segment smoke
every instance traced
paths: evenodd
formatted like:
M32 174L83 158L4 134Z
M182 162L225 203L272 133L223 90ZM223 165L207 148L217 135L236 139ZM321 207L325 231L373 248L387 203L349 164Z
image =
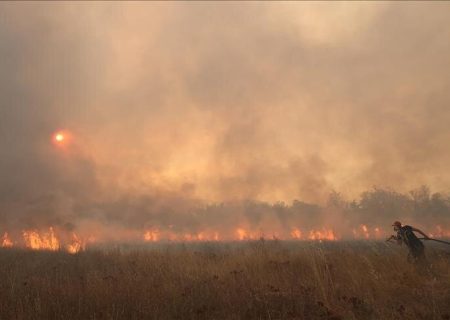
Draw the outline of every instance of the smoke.
M438 223L447 224L450 152L447 147L450 136L448 47L450 32L448 3L197 3L76 3L0 3L0 222L5 229L57 225L69 228L139 229L158 226L193 230L237 225L268 226L282 230L291 224L334 225L341 220L343 229L362 223L384 224L396 217L403 216L425 223L430 216ZM421 185L429 185L427 212L412 205L414 201L409 191ZM52 133L60 129L68 130L75 137L65 150L60 150L50 143ZM344 200L338 207L328 205L333 189L342 192ZM381 189L390 208L376 206L371 202Z

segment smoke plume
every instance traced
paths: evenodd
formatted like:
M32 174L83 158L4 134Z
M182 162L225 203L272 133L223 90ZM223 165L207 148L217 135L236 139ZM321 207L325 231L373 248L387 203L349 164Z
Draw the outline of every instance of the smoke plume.
M336 227L344 233L362 224L381 226L400 218L426 226L449 226L450 134L450 74L449 69L450 9L449 3L190 3L0 3L0 230L56 226L102 232L112 237L112 230L139 230L158 227L184 232L211 229L232 229L239 225L258 230L288 230L291 226ZM72 139L63 149L53 145L50 137L59 130L69 131Z

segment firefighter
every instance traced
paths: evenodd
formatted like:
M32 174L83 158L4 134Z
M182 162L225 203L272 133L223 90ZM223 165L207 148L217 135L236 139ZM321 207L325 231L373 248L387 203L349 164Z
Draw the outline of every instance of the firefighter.
M392 226L397 233L396 235L393 235L387 239L387 241L396 240L399 245L405 244L409 250L407 261L416 264L422 264L426 262L425 256L425 252L423 243L417 237L413 232L416 232L423 235L424 239L431 239L425 233L418 229L407 225L402 225L400 221L395 221Z

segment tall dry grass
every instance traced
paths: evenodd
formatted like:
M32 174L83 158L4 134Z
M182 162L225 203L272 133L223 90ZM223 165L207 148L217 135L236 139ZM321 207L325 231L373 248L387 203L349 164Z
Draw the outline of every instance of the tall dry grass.
M419 270L405 261L406 249L375 242L297 243L270 241L258 241L246 243L165 244L150 247L108 248L88 251L73 255L62 252L37 252L14 250L0 250L0 319L330 319L450 319L450 253L443 248L427 248L428 258L432 266L429 270Z

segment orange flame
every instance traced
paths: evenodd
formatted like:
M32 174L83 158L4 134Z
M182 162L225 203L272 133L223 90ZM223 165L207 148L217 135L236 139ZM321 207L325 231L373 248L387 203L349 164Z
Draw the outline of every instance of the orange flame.
M70 253L76 253L85 249L86 243L87 241L82 240L76 233L72 233L69 240L64 236L65 241L61 240L57 235L52 226L47 231L41 232L37 230L22 230L22 238L17 241L13 242L6 231L1 239L1 247L8 248L15 246L23 247L34 250L51 250L49 251L65 250ZM91 238L88 238L89 243L93 241Z
M143 233L135 232L131 233L131 237L126 237L126 239L139 239L146 242L158 242L162 241L185 242L228 241L241 241L265 239L267 236L273 239L288 240L313 241L336 241L342 238L347 239L352 237L347 233L340 234L331 228L303 229L299 227L288 228L279 226L273 226L273 228L252 228L241 226L234 229L225 229L220 231L208 229L191 232L181 231L171 225L164 229L158 227L147 229ZM53 251L64 250L70 253L76 253L85 250L87 244L99 240L92 236L88 237L81 237L75 233L69 233L66 231L51 227L46 230L35 230L37 229L23 230L21 233L21 237L16 239L6 231L0 239L0 247L5 248L15 247L15 246L28 248L34 250L49 250ZM383 239L388 235L379 227L370 226L365 224L362 224L352 230L354 239L371 239L376 240ZM450 230L444 228L439 225L430 231L430 237L442 238L450 237Z
M5 232L2 239L2 243L1 247L5 248L9 248L13 246L13 243L9 237L7 232Z
M172 231L162 231L158 229L152 229L145 231L143 237L144 241L153 242L168 240L169 241L234 241L257 240L266 238L265 234L274 239L287 240L324 240L333 241L339 239L333 230L324 228L320 230L311 230L307 232L303 232L298 228L293 228L286 236L284 233L276 231L268 232L251 230L243 227L239 227L233 232L226 232L220 233L217 231L201 231L197 233L176 233Z
M332 230L322 229L324 230L311 230L309 233L308 239L311 240L324 240L333 241L338 240L338 239Z
M386 236L383 232L381 228L377 227L370 227L364 224L362 224L356 229L352 230L354 240L355 239L370 239L377 240L382 239Z
M50 227L49 232L40 234L36 230L27 231L23 231L23 239L24 237L26 247L37 250L50 250L54 251L60 249L60 245L58 240L55 235L52 227Z
M80 251L85 249L85 243L74 233L72 233L72 243L68 244L66 248L68 252L74 254Z
M290 234L293 239L302 239L302 233L298 228L294 228L291 232Z

